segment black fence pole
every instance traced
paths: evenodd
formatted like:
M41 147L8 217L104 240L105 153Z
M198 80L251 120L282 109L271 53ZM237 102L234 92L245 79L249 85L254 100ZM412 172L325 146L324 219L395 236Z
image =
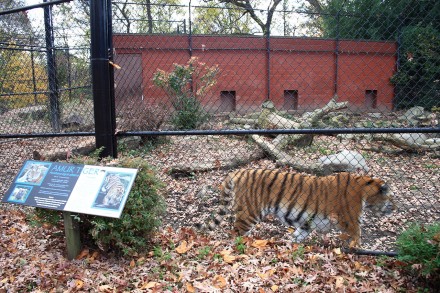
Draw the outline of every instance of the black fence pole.
M92 87L94 103L94 109L96 140L96 148L104 148L100 155L102 157L110 156L117 157L117 148L115 132L114 100L113 91L113 80L111 80L111 74L109 54L111 41L111 33L109 33L109 28L111 24L110 17L109 5L110 0L96 0L90 2L91 42L91 60L92 82Z
M54 40L52 20L52 6L45 6L44 9L45 39L46 41L47 67L48 80L49 84L49 96L50 116L50 120L52 128L55 132L60 132L60 119L59 98L59 94L55 56ZM44 0L44 2L49 2L46 0Z
M112 136L113 152L112 156L117 158L117 138L115 134L116 124L116 109L115 94L114 79L115 81L114 74L114 66L109 66L109 94L111 105L111 117ZM112 22L112 0L107 0L107 15L108 19L107 26L107 32L108 52L109 60L113 62L114 61L113 50L113 42L112 35L113 37Z

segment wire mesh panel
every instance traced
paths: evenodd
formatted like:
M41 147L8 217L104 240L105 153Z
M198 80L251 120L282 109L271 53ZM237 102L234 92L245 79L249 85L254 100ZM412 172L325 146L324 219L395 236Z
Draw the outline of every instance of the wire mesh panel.
M121 135L140 135L142 144L150 149L145 158L154 164L167 184L169 216L163 223L175 227L199 225L226 231L242 227L256 225L250 232L260 237L279 236L299 240L333 242L356 238L352 244L380 250L391 250L403 224L411 222L433 223L439 220L439 191L436 183L439 176L439 101L438 32L439 4L424 1L414 6L407 1L398 1L392 5L381 1L321 1L288 2L273 6L256 1L249 7L242 1L207 1L190 5L186 3L167 5L113 1L115 62L121 67L115 74L118 127ZM139 11L149 10L168 18L157 19ZM339 228L322 233L309 232L328 226ZM378 215L371 212L370 205L379 209ZM279 221L294 228L281 228ZM340 237L335 237L336 230L342 230ZM122 144L123 153L130 148ZM392 216L381 215L392 211ZM356 243L358 233L361 240Z
M1 182L1 193L5 192L24 160L28 159L55 160L65 159L72 154L88 151L94 148L94 138L85 136L79 137L73 135L78 132L93 133L94 129L93 104L90 87L91 80L89 67L90 63L88 7L85 3L74 2L57 5L43 5L26 10L24 1L7 1L0 3L0 133L2 177Z
M141 156L153 164L166 186L168 213L163 220L164 226L182 227L224 221L216 217L224 205L226 226L217 228L215 236L227 235L218 231L233 230L235 220L256 224L249 232L260 237L290 237L294 240L334 243L342 239L361 245L356 239L359 233L363 248L391 250L404 224L411 222L433 223L439 220L439 90L440 5L434 1L275 1L252 1L245 5L246 1L116 1L112 2L112 47L108 48L109 69L114 69L115 121L120 155ZM6 12L18 6L2 4L0 52L0 142L6 152L2 152L2 190L6 189L20 162L27 158L50 160L65 159L73 153L86 153L94 148L94 124L89 53L89 4L83 0L43 7L23 12ZM370 215L370 204L393 214L389 217ZM316 228L327 228L330 224L339 229L314 235ZM41 138L23 139L26 135L47 137L61 135L66 138ZM248 189L239 192L233 183ZM358 218L364 207L367 215ZM233 200L246 203L234 206ZM353 233L353 225L361 228Z

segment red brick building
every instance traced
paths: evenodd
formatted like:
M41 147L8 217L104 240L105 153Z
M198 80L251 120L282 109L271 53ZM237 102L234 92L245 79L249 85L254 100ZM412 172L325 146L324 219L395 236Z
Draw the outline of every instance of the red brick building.
M340 101L349 101L352 109L393 109L394 86L389 82L396 69L396 46L395 42L375 41L332 40L320 39L284 37L272 37L268 40L260 36L237 36L133 35L121 34L113 36L113 43L115 50L115 62L123 68L115 71L116 97L119 102L128 98L151 103L167 100L165 93L153 85L152 78L157 69L171 70L174 63L185 64L192 55L208 65L218 65L220 69L216 84L202 100L203 104L212 111L243 111L257 107L269 97L278 108L303 110L322 106L337 92Z

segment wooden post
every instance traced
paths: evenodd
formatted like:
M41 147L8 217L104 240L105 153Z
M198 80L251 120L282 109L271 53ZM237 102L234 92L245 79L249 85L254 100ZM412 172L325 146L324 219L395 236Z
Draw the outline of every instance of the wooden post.
M67 246L67 255L69 260L71 260L78 256L81 250L81 244L79 226L77 221L76 221L72 218L72 214L69 212L63 212L64 223L66 240Z

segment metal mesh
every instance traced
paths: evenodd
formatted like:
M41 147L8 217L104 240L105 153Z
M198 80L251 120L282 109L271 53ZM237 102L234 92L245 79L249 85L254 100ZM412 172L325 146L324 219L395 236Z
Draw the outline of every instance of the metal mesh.
M264 169L322 176L345 171L382 179L388 184L395 203L395 209L391 217L367 215L361 224L363 245L375 249L392 249L396 238L406 222L432 223L439 220L439 145L440 5L434 1L396 1L392 3L379 1L285 1L272 9L256 2L248 10L229 3L242 1L206 1L191 5L156 1L150 4L117 0L112 2L113 47L109 53L114 74L116 133L120 155L141 155L155 166L167 186L168 216L163 219L164 224L179 228L200 221L209 222L220 206L221 184L230 172L241 169ZM93 104L90 88L88 37L88 7L81 1L53 6L53 46L45 36L43 9L32 10L38 14L29 19L31 27L2 35L0 71L4 77L0 89L3 145L31 145L30 150L17 149L21 157L29 158L36 153L65 156L81 142L92 140L72 136L84 131L93 136ZM251 232L263 237L274 235L287 238L291 231L280 226L270 217ZM41 139L6 140L12 135L28 133L69 134L73 137L59 139L52 145ZM310 188L321 194L338 194L343 202L342 191L327 189L318 184ZM55 57L56 83L51 82L50 51ZM0 15L0 21L10 23L23 14ZM335 241L332 233L319 234L319 241ZM45 110L42 119L35 119L34 108ZM260 184L256 181L253 194L258 202ZM318 217L308 210L307 223ZM45 142L44 149L33 145L34 141ZM301 206L315 206L313 200ZM326 215L329 220L339 221L334 216ZM346 209L357 208L346 202ZM67 21L62 21L64 15L70 15ZM328 202L321 206L341 204ZM23 118L20 113L31 113Z

